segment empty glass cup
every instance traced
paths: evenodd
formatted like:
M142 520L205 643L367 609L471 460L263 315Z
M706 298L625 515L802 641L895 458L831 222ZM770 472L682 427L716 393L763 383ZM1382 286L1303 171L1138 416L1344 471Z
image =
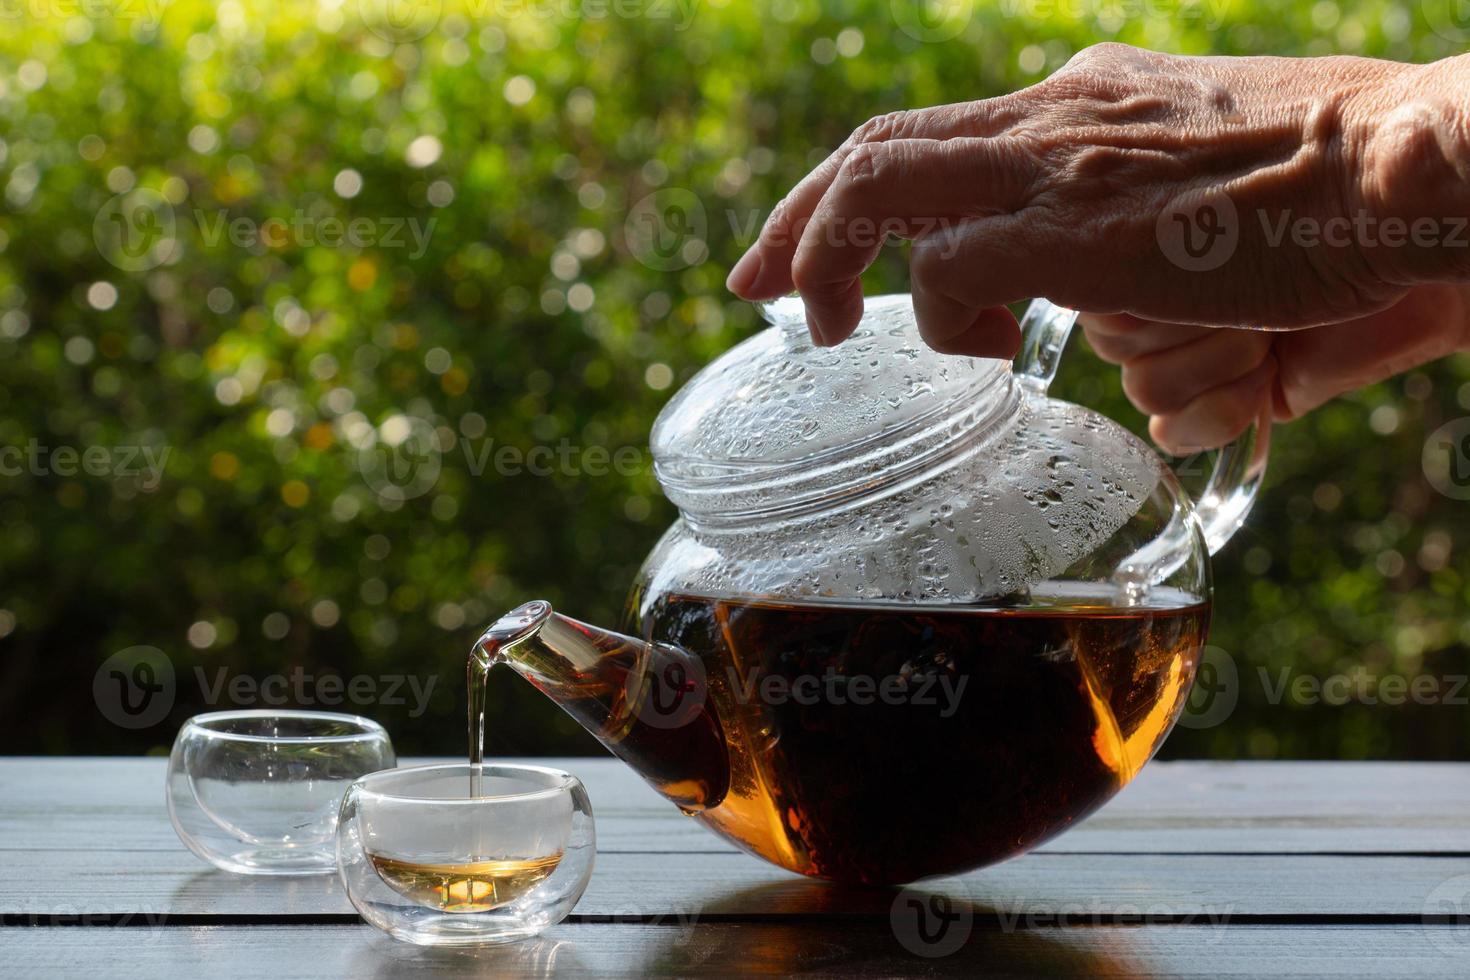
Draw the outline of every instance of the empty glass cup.
M389 735L377 723L359 716L307 711L244 710L203 714L186 721L175 741L168 770L167 797L171 821L180 838L196 854L224 870L243 874L296 875L331 873L336 867L334 835L342 796L357 777L396 765Z
M366 920L396 938L421 945L458 946L508 942L533 936L565 918L586 888L595 858L595 832L590 802L582 783L567 773L537 766L446 764L399 769L367 776L354 783L344 798L336 837L340 873L350 900ZM478 768L483 781L480 796L470 797L471 769Z

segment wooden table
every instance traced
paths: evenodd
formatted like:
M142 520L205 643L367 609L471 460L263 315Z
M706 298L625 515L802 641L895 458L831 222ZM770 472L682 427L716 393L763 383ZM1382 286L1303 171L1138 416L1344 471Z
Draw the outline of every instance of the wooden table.
M601 759L540 760L574 771L587 784L598 820L599 852L591 887L569 919L539 939L513 946L465 951L424 950L395 942L359 921L334 878L276 879L236 877L204 866L175 839L163 803L164 761L159 759L0 759L0 975L21 977L167 977L480 976L551 972L590 976L764 973L1154 976L1470 976L1470 765L1337 763L1154 763L1118 799L1078 828L1031 854L945 884L959 918L930 945L917 935L908 894L844 889L800 879L738 852L679 814L618 763Z

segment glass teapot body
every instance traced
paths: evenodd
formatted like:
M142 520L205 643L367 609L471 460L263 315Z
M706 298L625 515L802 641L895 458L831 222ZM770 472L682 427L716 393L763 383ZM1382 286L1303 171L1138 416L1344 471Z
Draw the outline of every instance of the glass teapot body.
M682 513L648 558L632 589L621 634L538 612L550 625L506 659L697 820L748 851L793 871L834 880L887 884L977 867L1027 850L1081 820L1130 781L1163 741L1185 703L1207 634L1210 592L1208 555L1242 520L1260 476L1259 451L1240 445L1223 452L1203 504L1194 504L1150 447L1106 417L1045 395L1055 359L1075 315L1039 302L1025 318L1025 348L1015 364L935 355L920 344L907 296L870 299L862 328L841 349L814 350L789 303L772 327L703 370L664 409L652 439L659 480Z

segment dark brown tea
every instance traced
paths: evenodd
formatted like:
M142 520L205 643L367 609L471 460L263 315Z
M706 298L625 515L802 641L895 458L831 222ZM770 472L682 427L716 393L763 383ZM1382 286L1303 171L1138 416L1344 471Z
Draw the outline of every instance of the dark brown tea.
M1133 777L1162 741L1187 697L1208 627L1209 605L1189 600L1126 609L1065 593L1026 608L798 603L676 595L656 600L630 632L695 653L705 667L697 708L676 727L642 724L627 707L611 717L633 718L615 751L640 768L648 758L671 752L681 757L670 772L704 787L690 812L766 859L809 875L848 881L891 883L993 862L1027 850L1084 818ZM716 732L723 735L725 753L711 751Z
M531 603L496 624L507 623L503 637L492 628L477 643L468 662L470 796L481 796L478 766L484 758L486 688L492 666L513 658L519 672L670 800L689 812L718 805L727 792L729 771L725 736L718 717L691 673L689 655L659 644L640 643L567 618L544 616L551 608L543 603ZM534 623L535 640L522 642ZM523 611L529 611L522 621L515 618Z

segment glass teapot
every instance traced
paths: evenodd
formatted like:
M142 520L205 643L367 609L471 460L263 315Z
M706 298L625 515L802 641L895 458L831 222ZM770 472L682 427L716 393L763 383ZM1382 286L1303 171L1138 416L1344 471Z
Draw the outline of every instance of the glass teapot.
M811 344L797 298L765 306L771 326L708 365L672 398L654 425L651 443L658 480L681 513L643 564L620 632L592 626L531 601L498 620L477 640L471 671L504 662L540 689L693 819L756 855L792 871L839 881L887 884L973 868L1026 851L1090 814L1133 778L1166 737L1188 696L1209 627L1209 558L1244 521L1264 471L1264 425L1221 451L1203 495L1193 502L1157 453L1114 421L1046 394L1076 313L1037 300L1022 319L1022 348L1014 362L936 354L921 342L908 295L869 298L859 330L834 349Z

